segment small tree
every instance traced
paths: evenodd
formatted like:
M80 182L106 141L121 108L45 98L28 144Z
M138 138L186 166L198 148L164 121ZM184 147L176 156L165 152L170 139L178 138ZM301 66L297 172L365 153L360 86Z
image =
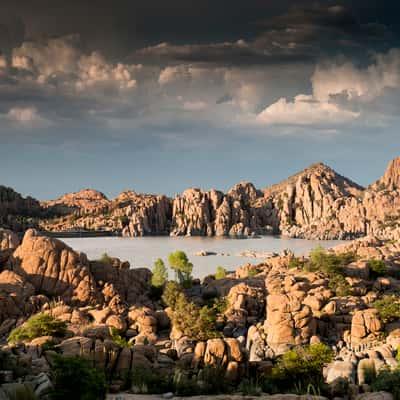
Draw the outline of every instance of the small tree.
M170 266L174 271L176 280L180 283L185 286L190 285L192 278L191 274L193 269L193 264L189 262L188 258L185 252L179 250L174 252L169 255L168 259Z
M207 340L211 338L215 338L220 336L216 329L216 321L218 316L222 311L222 304L216 304L212 307L205 306L201 307L194 303L188 300L180 285L176 282L170 281L166 284L162 298L165 304L172 309L172 325L178 330L184 333L184 335L194 340Z
M227 273L226 269L221 266L218 266L215 273L215 279L218 280L223 279L225 278Z
M154 263L151 282L153 287L160 288L162 288L166 283L168 279L168 272L166 267L165 264L162 259L158 258Z

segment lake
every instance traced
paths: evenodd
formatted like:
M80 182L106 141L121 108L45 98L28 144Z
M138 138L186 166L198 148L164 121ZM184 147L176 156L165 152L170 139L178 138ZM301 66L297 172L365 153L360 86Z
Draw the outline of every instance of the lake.
M100 258L103 253L129 261L132 267L152 267L156 258L162 258L167 265L167 258L170 253L176 250L183 250L194 265L193 274L195 278L202 278L215 272L217 266L222 266L228 270L235 270L238 266L248 263L256 264L262 262L263 258L244 257L237 254L245 251L266 252L275 252L279 253L285 249L290 249L297 255L304 255L317 246L328 248L344 242L339 240L324 241L283 238L272 236L263 236L259 238L236 239L224 238L192 237L157 237L126 238L118 237L65 238L60 239L76 250L86 253L90 260ZM219 254L200 257L193 254L202 250ZM221 253L230 255L221 255Z

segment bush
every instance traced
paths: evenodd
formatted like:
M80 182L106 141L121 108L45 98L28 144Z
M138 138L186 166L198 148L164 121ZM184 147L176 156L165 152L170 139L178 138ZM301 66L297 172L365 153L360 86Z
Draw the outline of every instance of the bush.
M45 336L53 336L60 337L65 334L67 325L64 321L61 321L50 315L41 313L31 317L22 325L12 330L8 338L8 342L13 343L17 343L23 341L30 341L38 337Z
M177 281L185 287L190 287L192 280L192 276L191 276L193 268L193 264L189 262L187 255L182 251L177 250L169 255L168 259L170 266L175 272L175 276Z
M165 286L162 297L162 299L164 303L167 307L171 307L173 309L175 308L175 304L177 300L179 293L182 293L182 288L177 282L173 281L168 281Z
M54 389L51 395L52 400L95 400L104 399L106 392L106 379L103 371L100 371L90 366L89 362L79 357L71 357L55 356L52 365L52 372L54 385Z
M123 347L130 347L134 345L134 338L129 339L129 340L121 335L121 333L118 329L114 327L110 327L109 329L110 335L112 338L112 339L118 346Z
M201 307L187 299L180 285L175 282L170 281L166 285L162 298L165 304L173 309L172 322L173 326L184 333L184 335L194 340L206 340L212 338L219 337L220 335L216 330L215 326L218 314L219 314L219 305L210 307L206 306Z
M329 347L324 344L317 344L297 348L288 352L281 357L273 368L271 376L265 383L276 392L294 392L306 394L312 392L321 393L324 387L324 381L322 373L323 366L332 360L333 354Z
M127 381L126 388L130 390L133 385L135 391L140 393L147 394L160 394L173 391L173 378L172 373L168 374L158 372L149 370L145 368L139 368L137 367L132 369L128 376Z
M389 323L394 321L400 319L400 300L397 296L393 295L387 295L373 303L373 307L377 309L377 310L383 323Z
M382 276L385 276L387 273L387 268L385 262L382 260L370 260L369 263L371 274L372 277L375 278Z
M400 369L396 368L395 370L391 371L387 369L381 369L377 375L374 381L372 382L371 387L373 391L385 391L391 393L393 396L394 400L400 400Z
M302 269L304 266L304 262L301 261L300 258L296 257L292 257L289 261L288 266L289 269L295 268Z
M218 266L215 273L215 279L218 280L226 278L227 273L226 269L221 266Z
M316 272L322 272L328 276L329 280L329 288L334 291L337 295L342 296L351 295L352 290L348 282L346 281L343 267L344 267L355 260L355 255L351 253L336 254L328 253L321 247L317 247L310 252L309 259L306 263L305 261L303 268L307 271Z
M166 283L168 279L168 272L166 267L162 259L158 258L154 263L154 267L153 267L151 283L153 287L158 288L162 288Z
M110 264L112 263L112 259L107 253L103 253L99 259L98 261L105 264Z

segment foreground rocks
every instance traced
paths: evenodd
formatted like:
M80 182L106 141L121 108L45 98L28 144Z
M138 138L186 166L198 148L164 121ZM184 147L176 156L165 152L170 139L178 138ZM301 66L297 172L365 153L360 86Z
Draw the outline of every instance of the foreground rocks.
M400 282L397 278L400 270L400 244L396 241L386 241L370 236L353 241L337 247L330 252L331 256L352 253L353 257L345 264L341 265L343 279L348 283L348 293L339 295L328 273L302 267L308 258L297 259L290 252L270 257L263 264L247 265L219 280L209 276L202 283L195 281L190 289L186 289L185 296L194 304L205 306L211 299L224 298L226 303L215 322L216 333L201 340L176 328L171 321L172 310L165 307L159 298L155 297L150 284L151 273L146 269L131 269L129 264L118 259L90 260L83 254L75 251L59 240L43 236L35 230L28 230L21 241L9 231L3 231L2 249L9 254L0 269L0 337L4 340L13 328L20 326L29 317L38 313L49 315L66 324L66 331L61 335L37 337L3 346L0 352L27 368L32 376L48 375L54 354L84 357L92 365L112 374L112 390L121 390L126 375L138 369L155 374L166 374L176 370L197 378L206 366L218 368L233 382L239 383L250 376L270 374L276 360L290 349L327 342L333 352L333 361L324 366L324 380L333 386L340 379L352 387L352 398L389 398L385 395L362 393L368 391L366 370L396 369L400 365L396 357L400 339L400 325L398 319L385 322L374 305L376 300L388 295L398 296ZM374 275L370 267L372 260L383 260L386 270L381 276ZM15 378L13 370L5 370L1 376Z

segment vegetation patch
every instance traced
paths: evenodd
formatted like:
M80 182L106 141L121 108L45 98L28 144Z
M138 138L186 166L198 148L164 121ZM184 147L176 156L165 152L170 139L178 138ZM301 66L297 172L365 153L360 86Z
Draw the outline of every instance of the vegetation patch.
M266 378L263 384L264 391L271 391L275 393L320 394L326 389L322 372L324 366L333 360L333 354L330 348L324 344L317 344L304 347L299 347L288 352L279 358L275 366L273 367L271 376Z
M216 338L221 336L216 327L216 322L220 312L219 305L211 306L213 307L205 306L202 307L188 300L181 286L176 282L169 281L166 285L163 296L162 298L165 304L173 310L172 321L173 326L180 331L193 340L207 340L212 338Z
M381 298L373 303L373 307L377 310L382 321L382 322L387 323L393 322L400 319L400 300L397 296L393 295L386 295Z
M89 362L79 357L71 357L55 356L52 365L52 373L54 384L54 390L51 394L51 400L99 400L105 398L107 386L104 372L91 367Z
M38 337L44 336L48 336L61 337L65 334L67 326L65 322L58 319L50 315L41 313L30 317L25 323L11 331L11 332L8 338L8 343L16 343L24 341L30 341Z

